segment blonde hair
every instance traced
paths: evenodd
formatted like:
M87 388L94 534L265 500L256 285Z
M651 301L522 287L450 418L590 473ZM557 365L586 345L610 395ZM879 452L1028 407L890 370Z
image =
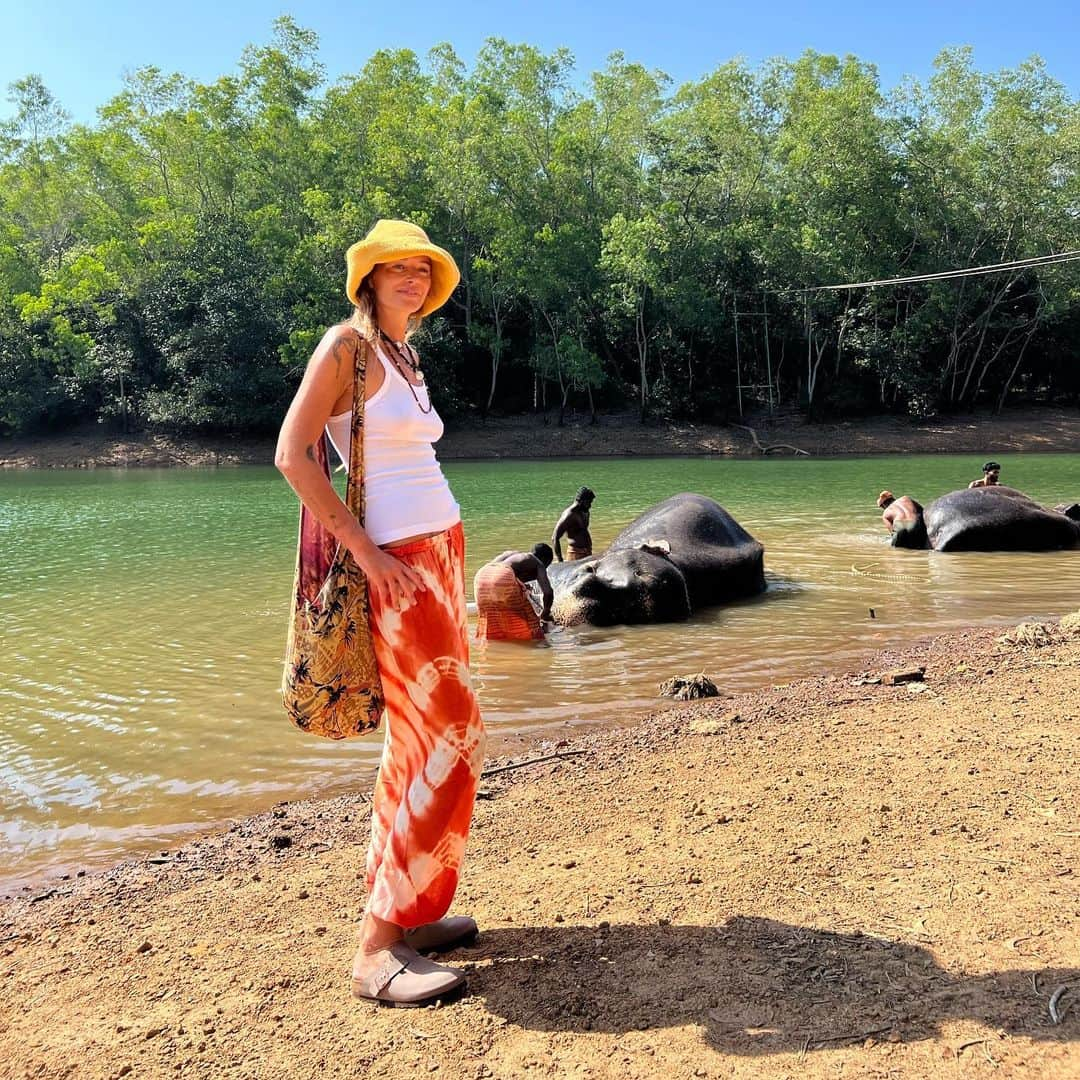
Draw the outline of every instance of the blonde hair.
M354 310L347 322L367 341L374 347L378 343L380 332L377 320L375 295L370 280L370 272L361 282L356 291L356 295L353 301ZM422 324L424 318L416 313L408 317L405 341L409 340Z

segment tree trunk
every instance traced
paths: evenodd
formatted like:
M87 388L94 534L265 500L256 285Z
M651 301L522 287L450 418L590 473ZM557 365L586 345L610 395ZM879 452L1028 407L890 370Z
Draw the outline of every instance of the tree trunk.
M813 362L811 367L809 353L808 356L807 393L808 417L812 418L814 398L819 371L827 343L827 336L823 333L819 336L815 334L811 335L814 354Z
M1032 326L1025 339L1012 369L1001 390L995 412L1000 413L1011 384L1017 373L1027 348L1039 325L1038 313L1041 313L1044 298L1042 296L1036 317L1032 321Z
M834 372L834 379L838 379L840 374L842 355L843 340L849 325L849 318L851 302L851 293L850 289L847 293L844 311L841 317L837 340L836 361Z
M787 339L786 336L781 339L781 352L775 375L776 389L776 398L777 406L781 405L781 373L786 357L786 343Z
M742 393L740 348L737 301L737 293L733 293L733 315L735 346L737 403L738 411L740 418L744 416Z
M984 362L971 394L972 405L977 402L985 376L990 368L1009 345L1013 342L1015 327L1011 327L1007 332L988 360ZM965 390L968 385L965 381Z
M955 386L956 378L955 369L958 362L960 347L960 339L959 322L962 302L966 287L966 279L961 279L958 293L951 334L951 344L942 378L941 386L943 391L951 374L952 378L952 387L948 395L948 400L952 402L955 398Z
M492 309L494 329L494 338L491 348L491 378L489 391L482 415L485 421L491 408L494 397L503 344L502 331L502 315L501 306L493 291L492 298Z
M687 374L688 378L687 387L687 394L688 410L691 416L697 417L698 413L694 399L694 387L695 373L693 353L694 345L694 337L693 330L691 330L687 348Z
M488 394L482 412L482 419L486 421L491 409L496 388L497 377L501 356L501 341L497 338L491 349L491 376Z
M763 288L762 293L762 309L764 321L764 341L767 372L769 413L771 417L774 413L774 402L771 359L767 302L767 293Z
M984 346L992 317L1017 279L1011 276L1004 287L992 296L991 300L981 317L983 321L978 344L971 359L959 397L958 402L963 401ZM1003 346L1000 346L988 363L992 363ZM1008 341L1011 331L1006 333L1006 342ZM982 382L982 374L977 382ZM985 365L982 373L985 374Z
M552 339L556 371L560 393L560 406L558 422L559 427L564 426L566 404L570 386L563 376L559 343L559 336L555 321L546 309L541 309L541 313L547 322Z
M464 322L467 341L472 322L472 288L470 267L471 261L469 255L469 238L468 229L466 228L463 235L462 258L462 271L461 275L464 295Z
M824 343L818 345L809 310L808 297L807 298L805 311L807 344L807 380L806 384L807 404L807 414L810 418L813 414L813 405L817 376L824 350ZM816 350L816 361L813 354Z
M644 423L646 419L648 390L647 379L647 367L648 339L646 331L644 313L646 290L643 285L640 295L635 323L636 339L639 363L641 391L640 398L640 422Z

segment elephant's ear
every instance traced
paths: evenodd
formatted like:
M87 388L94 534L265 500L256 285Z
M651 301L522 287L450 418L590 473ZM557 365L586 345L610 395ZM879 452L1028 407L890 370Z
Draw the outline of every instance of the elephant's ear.
M669 541L662 539L657 539L644 542L638 545L639 550L651 553L670 560L671 554L671 547Z

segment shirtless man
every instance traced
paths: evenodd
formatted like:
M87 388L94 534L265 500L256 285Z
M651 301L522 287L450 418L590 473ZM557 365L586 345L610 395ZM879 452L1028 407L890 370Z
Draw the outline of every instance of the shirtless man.
M528 553L512 550L504 551L479 570L475 578L474 587L478 613L477 638L481 640L542 640L544 636L543 622L550 622L553 592L546 570L553 560L553 551L547 544L539 543ZM526 584L536 581L544 601L542 612L538 619L529 596Z
M982 477L969 483L969 489L993 486L998 486L1001 468L1000 464L994 461L989 461L982 466L983 475Z
M567 560L572 561L587 558L592 555L592 539L589 531L590 517L590 509L595 497L594 492L589 488L584 486L579 489L574 502L561 514L551 539L557 561L564 561L560 545L560 538L565 534L567 541Z
M887 490L878 495L877 506L883 510L882 519L891 533L891 544L895 547L923 548L927 546L927 539L922 506L910 496L895 497Z

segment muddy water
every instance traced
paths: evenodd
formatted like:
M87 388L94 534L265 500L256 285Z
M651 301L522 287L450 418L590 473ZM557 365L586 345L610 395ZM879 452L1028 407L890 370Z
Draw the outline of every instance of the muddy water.
M379 739L329 745L291 730L279 707L277 690L295 533L294 499L272 469L0 474L0 891L9 892L26 882L169 845L223 819L264 809L275 801L369 784ZM605 721L655 702L655 683L669 675L704 670L728 691L849 667L869 651L954 627L1056 615L1080 608L1080 554L953 554L895 551L887 546L873 502L882 486L927 501L977 475L979 460L961 457L900 457L853 460L722 461L695 459L456 463L446 469L467 521L469 577L493 553L548 537L555 515L582 482L597 490L593 529L598 549L642 508L678 490L696 490L720 500L766 546L767 594L672 626L558 630L543 647L490 644L474 651L474 673L488 726L497 734L554 730ZM1080 455L1006 456L1002 480L1045 502L1080 499Z

